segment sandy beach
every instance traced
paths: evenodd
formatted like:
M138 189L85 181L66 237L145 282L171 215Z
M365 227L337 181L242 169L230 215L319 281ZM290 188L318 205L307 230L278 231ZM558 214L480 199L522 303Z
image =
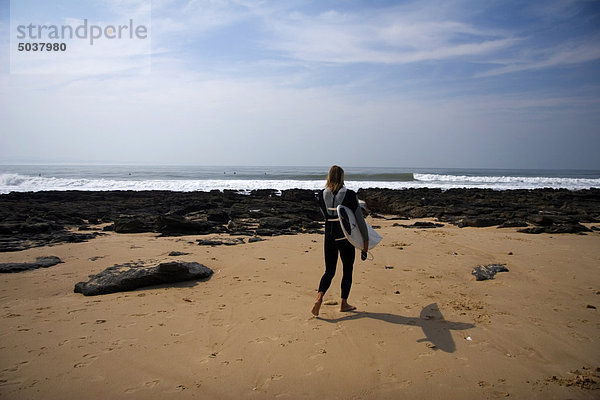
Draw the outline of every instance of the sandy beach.
M0 397L4 399L126 398L233 399L241 398L416 399L548 398L597 399L599 356L600 232L583 235L526 235L513 229L444 227L426 230L393 226L395 221L368 218L384 237L370 261L356 261L350 303L358 307L356 312L340 313L338 304L323 305L319 319L310 314L322 268L322 235L312 234L273 237L261 242L233 246L199 247L194 240L208 236L157 237L154 233L126 234L111 233L85 243L63 244L0 254L0 262L26 261L52 254L65 261L51 268L0 275L0 354ZM201 262L216 272L210 280L152 287L130 292L87 297L72 292L74 284L112 265L132 261L156 262L173 259ZM494 280L477 282L470 272L475 266L504 263L510 271L499 273ZM325 302L339 303L339 270ZM179 257L168 257L170 251L190 253Z

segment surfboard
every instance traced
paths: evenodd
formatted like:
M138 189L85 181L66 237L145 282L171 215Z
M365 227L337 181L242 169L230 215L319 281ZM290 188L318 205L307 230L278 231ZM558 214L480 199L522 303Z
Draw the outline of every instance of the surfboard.
M342 230L345 236L352 245L362 251L364 244L364 239L358 227L355 215L351 209L340 204L337 208L338 216ZM369 250L376 246L383 238L367 223L368 238L369 242Z

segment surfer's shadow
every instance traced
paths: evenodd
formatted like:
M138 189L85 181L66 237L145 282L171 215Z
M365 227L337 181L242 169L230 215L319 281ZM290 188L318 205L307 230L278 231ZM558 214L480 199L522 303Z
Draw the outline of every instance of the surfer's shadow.
M456 351L456 345L451 334L451 330L464 330L474 328L474 324L467 323L446 321L440 311L436 303L432 303L421 310L420 317L407 317L399 315L387 313L363 312L355 312L340 318L333 319L323 318L318 318L324 321L334 323L351 320L365 318L371 318L395 324L403 325L418 326L422 328L426 338L418 339L417 342L430 342L433 346L434 350L440 350L450 353Z

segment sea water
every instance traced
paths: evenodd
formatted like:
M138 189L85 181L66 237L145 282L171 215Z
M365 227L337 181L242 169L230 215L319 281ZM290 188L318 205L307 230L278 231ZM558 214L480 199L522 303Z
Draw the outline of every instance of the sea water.
M319 189L325 186L328 167L195 166L87 165L0 165L0 193L55 190L85 190L89 191L128 190L208 191L213 190L224 190L249 191L257 189L271 189L282 190L295 188L306 189ZM358 167L344 167L346 186L352 189L367 188L388 188L393 189L416 188L439 188L444 190L452 188L487 188L499 190L512 189L559 188L574 190L600 188L600 171L562 170L445 169Z

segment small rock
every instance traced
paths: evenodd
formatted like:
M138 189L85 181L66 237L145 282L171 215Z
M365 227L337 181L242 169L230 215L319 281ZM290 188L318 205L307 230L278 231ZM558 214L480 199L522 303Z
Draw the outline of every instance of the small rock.
M594 306L589 304L585 307L591 309L596 309L596 306Z
M413 228L426 229L443 227L445 225L444 224L429 222L416 222L412 224L402 224L394 223L393 225L394 227Z
M243 238L236 238L232 239L198 239L197 241L198 245L203 246L218 246L223 245L230 246L234 245L243 244L245 243Z
M179 256L189 255L191 253L176 251L171 251L168 255L172 257Z
M323 305L338 305L338 302L335 300L328 300L323 302Z
M383 268L388 269L392 269L395 267L391 266L386 266Z
M499 272L507 272L509 271L504 265L500 264L490 264L485 266L478 266L472 270L472 275L475 276L477 281L481 281L490 279L494 279L494 276Z

